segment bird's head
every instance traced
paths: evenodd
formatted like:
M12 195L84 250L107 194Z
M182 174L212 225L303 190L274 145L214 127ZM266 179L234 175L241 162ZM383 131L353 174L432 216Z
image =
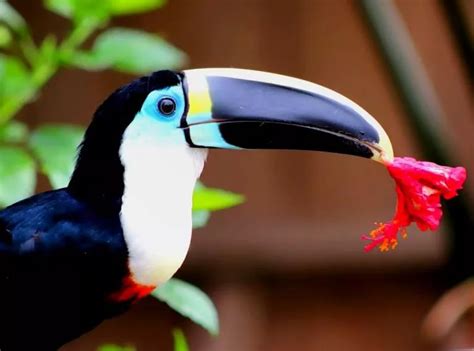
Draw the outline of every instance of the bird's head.
M205 157L205 150L209 148L234 149L290 149L334 152L359 156L380 161L384 158L392 158L393 152L389 138L381 126L369 113L347 98L325 87L295 78L263 72L230 68L226 69L194 69L181 72L159 71L135 81L115 91L98 109L84 139L70 187L81 195L88 194L105 199L123 194L123 170L131 165L141 163L155 166L160 172L170 175L166 179L179 179L185 175L196 179L201 172Z

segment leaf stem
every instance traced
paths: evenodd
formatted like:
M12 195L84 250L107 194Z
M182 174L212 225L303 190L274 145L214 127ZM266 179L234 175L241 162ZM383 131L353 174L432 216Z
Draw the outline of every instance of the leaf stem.
M28 31L26 32L25 32L24 36L20 38L19 47L21 50L26 60L30 65L33 68L38 58L38 49Z
M83 44L88 38L99 26L99 22L92 18L86 18L77 24L73 29L68 37L62 43L59 48L60 59L62 60L66 57L73 54L76 48Z

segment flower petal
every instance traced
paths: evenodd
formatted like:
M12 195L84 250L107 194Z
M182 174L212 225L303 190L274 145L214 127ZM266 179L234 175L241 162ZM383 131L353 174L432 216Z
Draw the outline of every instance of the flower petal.
M386 164L389 174L396 180L397 206L393 219L387 223L381 224L368 235L362 235L362 239L371 241L364 249L368 251L376 247L383 251L396 248L399 232L403 235L406 227L415 222L420 230L425 231L429 229L434 230L438 228L442 217L441 198L450 199L456 196L466 179L466 170L462 167L453 167L441 166L430 162L418 161L413 158L407 157L402 158L396 157L391 162Z

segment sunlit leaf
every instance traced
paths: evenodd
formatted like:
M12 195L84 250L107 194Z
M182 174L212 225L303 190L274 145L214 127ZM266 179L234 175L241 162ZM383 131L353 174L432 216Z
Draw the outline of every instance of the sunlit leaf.
M217 335L219 331L219 322L216 308L211 300L203 291L192 285L179 279L173 278L152 293L156 298L166 303L177 312L190 319L208 331L211 335Z
M13 30L21 35L25 34L28 30L26 22L23 18L8 2L0 0L0 23L4 23Z
M105 31L98 36L90 52L80 52L70 58L69 63L78 67L91 70L108 68L112 68L121 71L134 74L143 74L164 68L171 69L176 69L183 65L186 61L186 57L184 53L170 44L159 36L152 34L136 30L121 28L114 28Z
M141 13L157 9L163 6L166 2L166 0L132 0L134 1L126 0L107 0L110 12L113 15L124 15Z
M44 125L33 132L30 141L30 146L40 161L41 171L47 175L53 187L58 188L66 186L72 173L76 154L76 150L82 138L84 131L81 127L66 125Z
M193 196L193 229L204 227L207 223L211 215L211 211L213 211L228 208L242 203L245 199L243 196L227 191L207 187L199 181L196 184Z
M13 120L3 126L0 126L0 142L9 143L18 143L25 142L28 135L28 127L24 123L17 121Z
M173 330L174 346L174 351L188 351L189 349L186 339L185 335L181 329L177 328Z
M133 351L137 350L133 347L131 346L120 346L112 344L106 344L101 346L96 350L99 351Z
M110 13L108 5L108 1L100 0L44 0L44 4L47 9L61 16L75 19L76 23L85 20L89 21L93 18L95 22L105 22L109 17Z
M34 191L36 183L35 163L29 154L17 147L0 147L0 207L6 206L32 195Z
M196 187L193 196L193 210L197 211L201 210L205 210L212 211L219 210L231 207L238 205L244 202L245 198L241 195L233 193L228 191L217 189L205 187Z
M71 17L73 16L74 8L74 0L44 0L44 4L47 9L57 14L61 15L65 17Z

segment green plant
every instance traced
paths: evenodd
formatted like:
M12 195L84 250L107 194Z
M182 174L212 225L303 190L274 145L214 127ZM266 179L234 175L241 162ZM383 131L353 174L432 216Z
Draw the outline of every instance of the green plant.
M75 152L84 132L83 126L49 124L30 130L26 124L14 119L19 111L38 96L41 90L60 68L67 66L88 70L98 70L111 69L136 75L164 68L178 68L186 62L186 55L158 35L127 28L106 28L113 16L135 14L157 9L164 5L165 0L43 0L44 6L49 10L70 20L71 30L61 42L54 34L49 34L38 43L33 39L29 26L20 14L5 0L0 1L0 208L34 194L38 172L45 174L54 188L65 187L72 171ZM152 294L178 312L191 319L214 335L218 333L218 317L212 301L200 290L187 283L173 279ZM198 183L193 200L193 227L198 228L206 224L211 212L237 205L243 201L242 196L221 190L208 188ZM174 332L176 350L188 350L184 335L179 331ZM98 31L90 49L85 49L82 44ZM103 350L119 350L108 344Z
M175 351L188 351L189 349L185 336L181 329L176 328L173 330L174 348ZM98 348L97 351L137 351L135 347L131 346L120 346L113 344L105 344Z

